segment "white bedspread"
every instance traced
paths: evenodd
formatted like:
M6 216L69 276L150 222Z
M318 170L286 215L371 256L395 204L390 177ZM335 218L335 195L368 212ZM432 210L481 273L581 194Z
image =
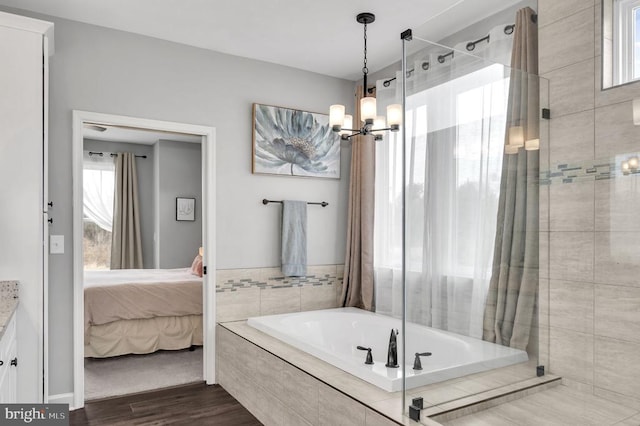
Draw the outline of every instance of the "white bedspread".
M190 268L179 268L175 269L132 269L106 270L84 271L84 288L90 287L130 283L146 283L171 282L202 281L202 278L192 274Z

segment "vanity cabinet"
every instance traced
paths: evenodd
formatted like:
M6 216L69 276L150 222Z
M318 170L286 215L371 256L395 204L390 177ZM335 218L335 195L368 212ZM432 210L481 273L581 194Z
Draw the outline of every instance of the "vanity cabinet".
M16 320L14 314L6 326L4 334L0 340L0 404L13 403L17 403L17 369L18 363L16 337Z

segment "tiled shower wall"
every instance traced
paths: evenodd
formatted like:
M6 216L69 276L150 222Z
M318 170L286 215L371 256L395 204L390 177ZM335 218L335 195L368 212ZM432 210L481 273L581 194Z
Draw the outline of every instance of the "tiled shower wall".
M549 181L541 187L541 206L548 209L548 216L541 215L541 295L548 291L549 297L541 299L541 327L548 320L549 336L542 336L549 346L548 366L551 372L563 376L565 383L578 389L640 408L640 271L640 174L623 174L620 169L621 162L640 153L640 127L633 126L632 99L640 96L640 82L602 91L601 81L601 4L600 0L539 0L539 23L540 75L550 80L550 143L540 156L549 159ZM549 258L543 256L548 248Z
M221 322L242 320L254 316L266 315L325 309L337 307L342 288L343 265L308 266L306 277L284 277L279 268L265 268L217 270L216 275L216 321Z

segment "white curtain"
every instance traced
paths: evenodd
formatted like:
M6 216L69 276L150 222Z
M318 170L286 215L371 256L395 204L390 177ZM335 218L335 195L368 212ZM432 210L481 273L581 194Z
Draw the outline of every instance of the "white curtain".
M107 152L101 156L96 154L90 155L88 150L83 153L83 211L85 220L89 220L95 223L101 228L111 233L113 224L113 209L115 174L115 161Z
M407 220L406 227L407 320L479 338L482 336L484 306L491 272L503 153L510 70L504 65L510 61L512 35L505 33L505 25L500 25L490 32L489 40L477 43L472 56L462 53L468 51L466 42L454 47L454 56L440 56L451 51L425 45L425 50L415 55L409 69L413 68L407 83L407 185L406 192ZM402 185L400 133L390 133L376 147L376 194L374 262L377 312L400 316L402 312L401 255ZM396 80L386 87L383 79L376 84L379 113L389 104L401 102L401 73L396 73Z

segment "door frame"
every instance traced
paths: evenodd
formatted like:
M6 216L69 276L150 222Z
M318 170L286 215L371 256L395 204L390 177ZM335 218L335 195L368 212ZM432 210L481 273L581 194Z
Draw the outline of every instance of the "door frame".
M202 234L204 252L203 263L207 268L208 273L203 276L203 377L207 384L215 384L215 329L216 307L215 255L216 229L215 204L216 196L216 128L204 126L100 113L74 110L72 121L73 210L73 357L74 391L72 410L84 407L84 303L83 280L83 228L82 224L83 214L83 128L85 123L101 125L111 125L202 136Z

